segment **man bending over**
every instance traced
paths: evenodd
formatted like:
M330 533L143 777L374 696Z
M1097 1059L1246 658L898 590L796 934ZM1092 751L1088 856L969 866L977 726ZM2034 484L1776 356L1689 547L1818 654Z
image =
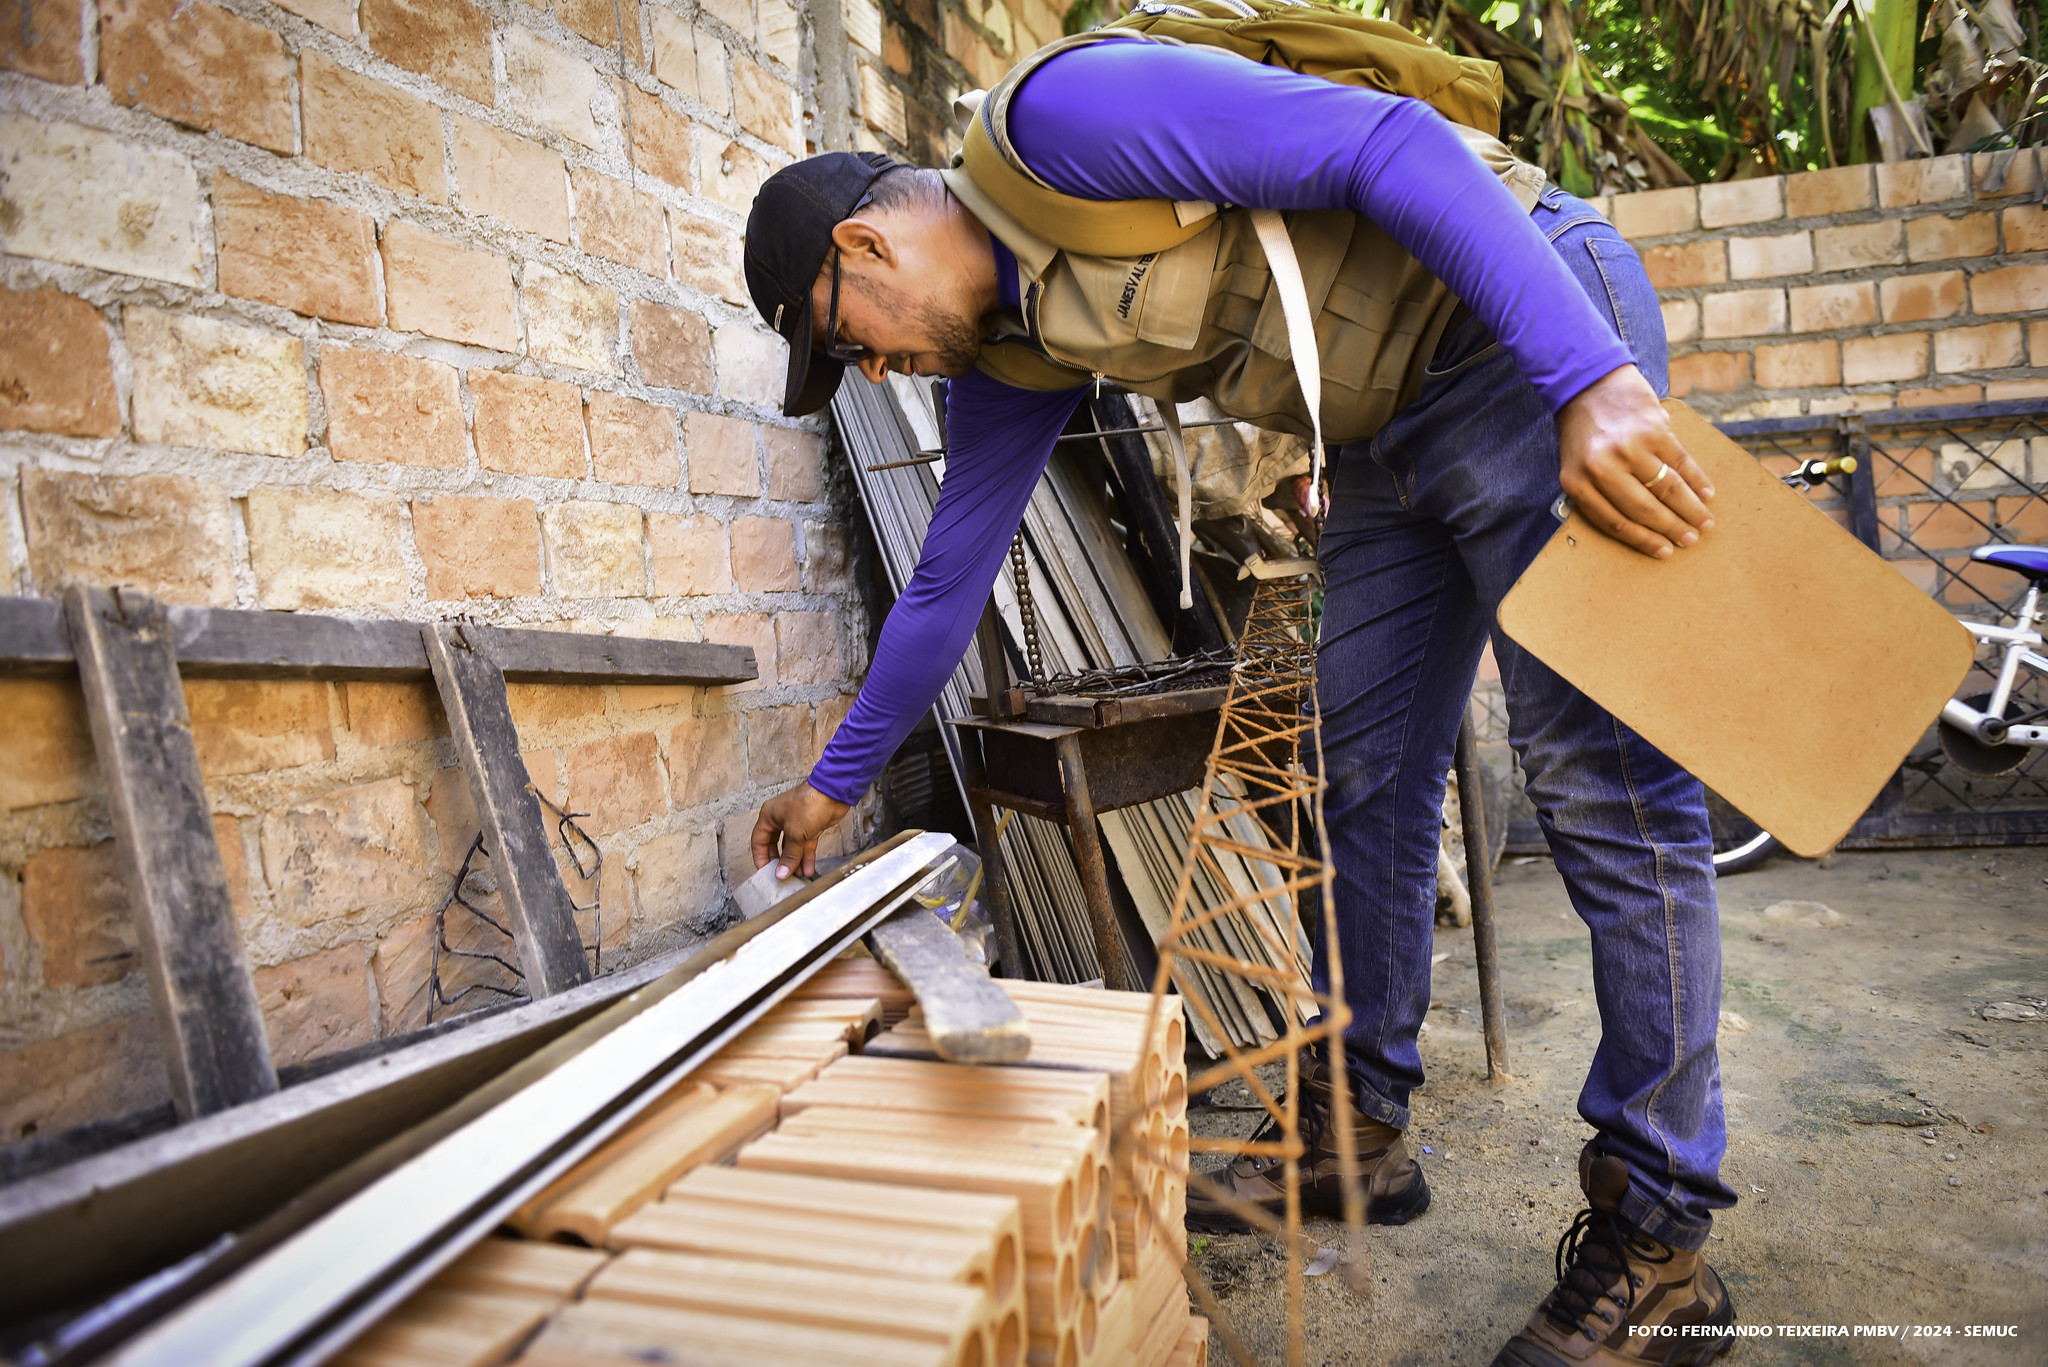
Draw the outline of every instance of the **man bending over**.
M888 371L949 377L947 474L914 577L888 617L858 702L806 781L763 806L754 857L811 871L817 839L858 800L956 668L1057 435L1098 375L1170 403L1206 396L1232 417L1305 436L1312 428L1288 355L1286 325L1249 210L1283 210L1315 314L1331 487L1319 552L1327 587L1318 662L1338 943L1351 1018L1343 1047L1373 1220L1401 1224L1427 1209L1430 1188L1401 1140L1422 1071L1416 1035L1429 1003L1438 817L1459 724L1490 629L1528 792L1577 911L1590 927L1602 1036L1578 1108L1597 1133L1579 1161L1590 1209L1565 1240L1565 1274L1495 1361L1515 1365L1707 1361L1727 1336L1646 1336L1631 1329L1733 1325L1727 1289L1699 1257L1714 1213L1736 1199L1717 1174L1726 1141L1716 1052L1721 962L1708 823L1700 784L1490 625L1499 601L1559 525L1560 495L1645 556L1680 554L1711 528L1707 479L1676 442L1662 408L1668 356L1657 300L1632 249L1584 202L1516 177L1498 142L1458 129L1422 102L1304 76L1210 49L1100 32L1043 48L992 91L978 118L1001 163L990 173L909 169L877 155L824 154L779 171L759 192L748 227L745 270L756 307L791 346L785 412L806 415L826 405L849 364L876 382ZM1209 225L1170 251L1123 260L1058 250L1052 217L1073 201L1167 200ZM1315 1122L1303 1208L1338 1210L1337 1142L1328 1132L1329 1060L1304 1060L1304 1110ZM1278 1161L1242 1157L1220 1177L1243 1199L1278 1205ZM1191 1199L1190 1221L1221 1223L1221 1207ZM1000 206L983 181L992 173L1011 187Z

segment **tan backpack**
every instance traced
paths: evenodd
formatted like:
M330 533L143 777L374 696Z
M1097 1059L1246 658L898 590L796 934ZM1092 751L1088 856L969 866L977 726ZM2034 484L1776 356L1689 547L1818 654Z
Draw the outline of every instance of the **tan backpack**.
M1310 0L1143 0L1136 9L1099 32L1133 31L1157 41L1217 47L1251 60L1330 80L1424 100L1455 125L1495 139L1504 89L1501 68L1493 62L1450 55L1398 26ZM1098 201L1067 195L1044 184L1003 154L994 121L1006 100L968 98L962 151L954 162L1004 211L1058 248L1078 255L1128 259L1168 250L1203 232L1219 206L1157 199ZM1312 422L1311 485L1320 492L1323 457L1319 350L1301 271L1280 212L1262 209L1249 211L1279 295L1298 384ZM1182 572L1181 607L1191 606L1191 474L1174 405L1162 402L1159 407L1177 475ZM1013 82L1051 54L1043 48L1005 81ZM1054 49L1096 39L1093 34L1050 45ZM1506 177L1518 165L1499 148L1508 168L1494 167ZM1541 173L1522 165L1535 180L1540 189Z
M1257 62L1331 80L1424 100L1453 123L1494 137L1498 132L1504 81L1497 63L1448 54L1401 27L1311 0L1146 0L1100 33L1137 32L1158 40L1221 48ZM1168 250L1206 228L1208 214L1191 218L1187 206L1164 200L1094 201L1066 195L1047 187L1010 163L998 149L989 104L983 102L965 133L958 163L999 206L1057 247L1082 255L1127 258Z

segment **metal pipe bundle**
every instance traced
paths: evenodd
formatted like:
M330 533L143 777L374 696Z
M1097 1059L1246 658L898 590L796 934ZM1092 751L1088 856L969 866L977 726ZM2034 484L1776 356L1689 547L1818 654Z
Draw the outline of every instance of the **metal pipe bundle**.
M1070 440L1058 448L1026 511L1022 531L1044 669L1050 675L1151 663L1170 656L1172 643L1128 554L1094 465L1096 444ZM891 586L900 595L915 567L944 473L944 462L895 464L939 443L939 429L928 392L902 376L885 385L845 384L832 405ZM1001 836L1004 869L1027 978L1065 983L1100 981L1103 975L1068 834L1054 823L1017 812ZM1136 911L1138 923L1155 942L1165 933L1194 814L1188 794L1102 815L1101 828L1111 859L1111 882ZM1214 1057L1226 1042L1205 1024L1211 1015L1222 1022L1228 1042L1246 1048L1274 1039L1290 1005L1287 997L1197 966L1176 982L1180 991L1201 995L1212 1009L1199 1015L1198 1043ZM1197 936L1221 954L1259 958L1308 980L1310 947L1284 894L1251 912L1231 912ZM956 668L937 705L942 735L958 781L962 772L958 737L945 719L968 715L968 694L982 690L980 659L971 650ZM1197 891L1196 906L1222 905L1269 873L1258 861L1223 856L1229 888L1206 877ZM1006 569L992 585L1012 667L1022 665L1022 620L1011 575ZM1127 963L1147 962L1128 941L1134 932L1119 924ZM1270 943L1292 946L1291 963L1263 951ZM1265 843L1249 822L1241 836L1252 849Z

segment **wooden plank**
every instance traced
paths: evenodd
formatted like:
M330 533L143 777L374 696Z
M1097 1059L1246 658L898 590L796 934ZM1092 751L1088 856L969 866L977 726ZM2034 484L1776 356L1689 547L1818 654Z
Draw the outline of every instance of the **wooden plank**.
M180 672L186 677L422 681L432 677L419 623L279 612L173 607L167 610ZM750 681L759 675L751 647L468 625L471 638L486 643L507 677L515 681L597 684L653 682L716 685ZM49 599L0 597L0 676L65 676L76 668L61 605Z
M589 969L569 896L555 863L538 801L533 795L506 695L504 675L486 644L464 623L443 623L420 628L459 757L466 773L529 993L537 999L588 981Z
M15 677L62 676L75 673L76 665L62 605L55 600L19 597L0 597L0 671Z
M623 996L661 977L694 951L677 951L553 997L438 1027L421 1038L295 1085L260 1101L203 1119L38 1176L0 1186L0 1321L106 1293L203 1246L222 1228L246 1228L328 1175L491 1080Z
M146 593L72 586L64 600L95 746L175 1107L182 1119L205 1115L275 1093L278 1085L255 989L233 911L164 609Z
M485 627L481 629L509 679L516 681L554 681L572 678L579 682L639 683L654 682L713 685L746 682L759 676L751 647L547 631Z
M184 608L171 610L171 622L176 635L181 671L195 677L324 678L394 680L425 677L428 663L418 624L293 613Z
M874 956L909 986L921 1006L934 1046L944 1060L957 1063L996 1064L1020 1062L1030 1054L1031 1038L1022 1011L995 983L984 967L972 961L957 936L926 909L914 902L870 931L866 942Z

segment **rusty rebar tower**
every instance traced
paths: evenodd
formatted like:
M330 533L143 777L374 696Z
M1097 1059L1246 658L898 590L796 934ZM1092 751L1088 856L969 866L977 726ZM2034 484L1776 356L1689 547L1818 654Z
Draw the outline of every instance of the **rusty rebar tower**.
M1342 1168L1345 1224L1352 1261L1343 1265L1347 1282L1362 1295L1366 1290L1363 1183L1358 1179L1348 1080L1340 1041L1348 1020L1339 955L1325 953L1327 991L1317 992L1296 956L1303 898L1312 899L1325 946L1337 945L1323 812L1324 783L1316 683L1316 611L1320 577L1310 561L1255 562L1248 570L1260 579L1240 641L1166 935L1160 942L1155 999L1196 965L1238 979L1287 1004L1279 1038L1255 1047L1237 1047L1200 992L1182 991L1185 1008L1202 1016L1223 1045L1223 1058L1187 1082L1190 1098L1234 1079L1241 1081L1272 1122L1248 1139L1192 1136L1190 1152L1278 1160L1286 1206L1278 1219L1192 1171L1185 1174L1189 1188L1223 1204L1252 1229L1276 1239L1286 1254L1287 1362L1295 1367L1303 1360L1303 1265L1316 1251L1301 1237L1300 1160L1309 1149L1301 1128L1302 1055L1320 1040L1333 1061L1330 1116ZM1188 1264L1190 1287L1236 1359L1248 1367L1255 1362L1193 1263ZM1258 939L1238 955L1219 952L1216 937L1196 934L1235 912ZM1248 885L1230 878L1216 857L1221 851L1248 861L1263 874ZM1234 894L1207 908L1193 904L1198 871ZM1273 1062L1284 1063L1284 1085L1275 1091L1256 1070Z

